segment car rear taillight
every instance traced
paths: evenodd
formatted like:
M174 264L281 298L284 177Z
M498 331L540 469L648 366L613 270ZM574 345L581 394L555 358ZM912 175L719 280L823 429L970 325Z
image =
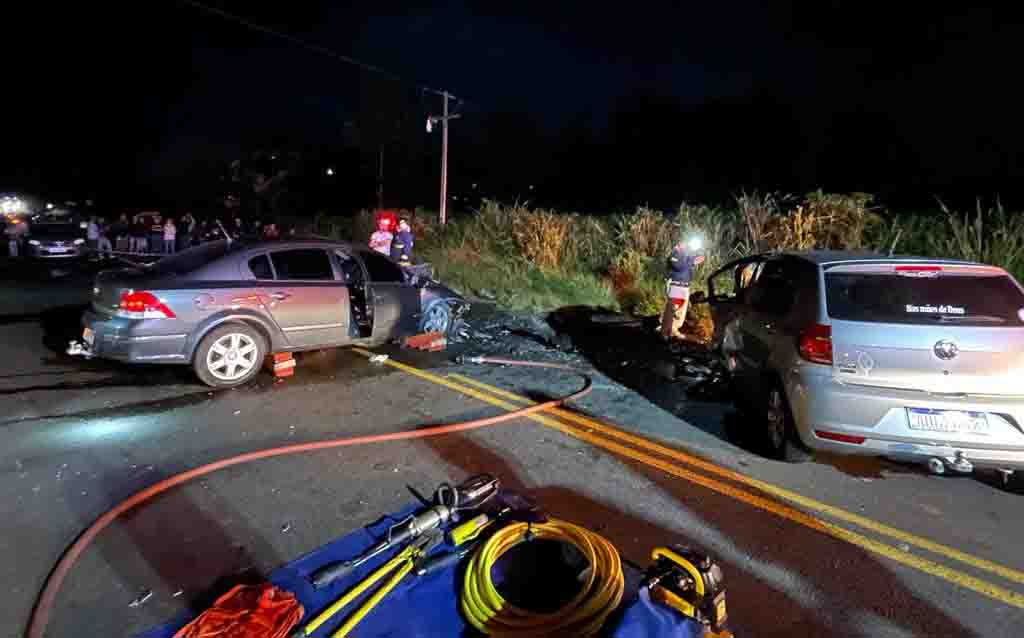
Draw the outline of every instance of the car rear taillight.
M815 430L814 433L818 438L857 445L861 445L866 441L866 437L857 436L833 432L821 430Z
M831 332L831 327L827 325L814 324L802 331L799 337L799 353L802 358L809 362L832 365L833 359Z
M150 292L129 290L122 293L120 299L118 309L115 314L120 317L140 319L154 319L175 318L176 316L160 299Z

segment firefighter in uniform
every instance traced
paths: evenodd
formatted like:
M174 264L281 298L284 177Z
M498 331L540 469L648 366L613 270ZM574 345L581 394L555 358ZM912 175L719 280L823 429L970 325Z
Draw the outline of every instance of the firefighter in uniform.
M681 336L680 331L684 324L688 307L689 289L694 270L704 261L704 255L700 254L699 240L692 240L689 247L684 239L680 239L673 248L668 259L669 275L667 286L667 296L665 308L661 320L661 335L665 340Z
M403 266L407 266L412 264L412 250L414 243L414 238L408 220L403 218L399 220L397 230L391 244L390 253L391 258L398 262Z

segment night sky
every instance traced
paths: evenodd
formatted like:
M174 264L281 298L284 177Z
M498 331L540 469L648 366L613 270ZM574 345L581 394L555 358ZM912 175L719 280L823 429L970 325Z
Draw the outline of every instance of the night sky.
M434 204L439 136L425 133L423 119L440 108L440 99L420 87L445 89L465 99L456 105L464 117L452 126L452 189L458 193L478 181L495 194L511 198L533 183L540 202L602 210L646 202L670 207L682 199L723 200L742 189L869 191L895 207L931 206L935 198L1001 197L1010 204L1021 200L1024 97L1019 69L1024 23L1019 10L944 7L935 3L810 2L544 3L360 3L342 8L319 2L266 3L210 0L209 4L395 73L401 81L338 62L170 0L96 7L80 3L14 12L14 46L6 47L5 151L0 169L0 190L83 191L123 203L174 202L242 150L275 145L330 155L355 144L363 171L373 169L373 149L385 144L388 197L400 205Z

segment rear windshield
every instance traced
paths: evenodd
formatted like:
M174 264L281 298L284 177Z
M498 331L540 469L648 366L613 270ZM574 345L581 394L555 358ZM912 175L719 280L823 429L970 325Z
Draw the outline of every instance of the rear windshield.
M926 325L941 323L956 325L993 326L1024 326L1024 294L1011 278L1002 274L997 276L938 273L927 277L917 277L886 273L825 273L828 315L835 319L856 321Z
M151 272L161 275L183 275L194 271L242 247L239 242L214 241L191 248L159 260L151 268Z

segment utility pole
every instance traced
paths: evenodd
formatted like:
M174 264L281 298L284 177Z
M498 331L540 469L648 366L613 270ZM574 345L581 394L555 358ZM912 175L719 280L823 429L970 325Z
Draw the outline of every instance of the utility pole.
M434 123L441 122L442 126L442 148L441 171L439 222L442 227L446 225L447 217L446 203L447 201L447 171L448 149L448 124L449 120L456 119L462 116L459 114L449 115L449 98L455 97L446 92L441 92L443 99L443 115L439 117L435 116L428 117L426 129L428 133L432 132Z
M442 227L446 226L447 216L446 206L447 198L447 170L448 148L448 120L449 116L448 109L449 94L444 91L443 96L442 142L442 155L441 176L440 199L439 220Z

